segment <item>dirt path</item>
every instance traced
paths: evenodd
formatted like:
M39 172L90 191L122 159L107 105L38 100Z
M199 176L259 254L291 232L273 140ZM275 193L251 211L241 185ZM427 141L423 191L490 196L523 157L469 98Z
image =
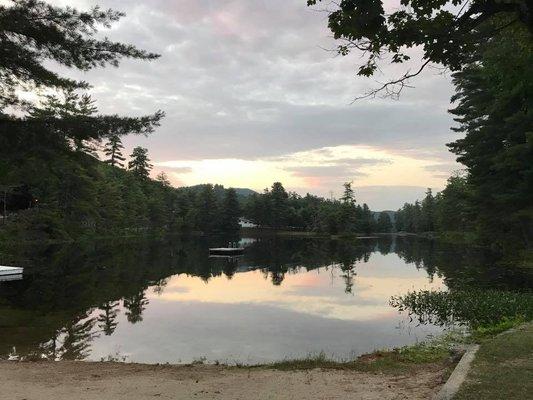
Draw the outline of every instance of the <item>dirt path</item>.
M443 371L438 368L426 368L421 372L404 376L365 373L346 370L334 370L284 371L262 368L251 369L201 365L193 366L161 366L134 364L71 362L0 362L0 400L83 400L194 399L241 400L286 399L329 399L385 400L394 399L427 399L437 392L442 382Z

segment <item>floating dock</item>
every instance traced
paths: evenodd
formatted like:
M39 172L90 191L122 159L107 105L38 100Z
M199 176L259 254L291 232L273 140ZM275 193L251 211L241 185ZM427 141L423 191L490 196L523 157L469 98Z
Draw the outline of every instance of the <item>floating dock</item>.
M209 252L211 256L234 256L243 254L244 250L244 248L238 247L233 248L233 247L224 248L220 247L222 248L211 248L210 247Z
M23 269L23 268L18 267L14 267L0 266L0 282L2 281L6 281L17 280L22 279Z

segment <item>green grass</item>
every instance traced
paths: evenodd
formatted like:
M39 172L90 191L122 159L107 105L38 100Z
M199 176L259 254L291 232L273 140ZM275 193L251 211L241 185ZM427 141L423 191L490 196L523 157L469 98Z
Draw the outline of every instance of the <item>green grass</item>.
M490 400L503 399L510 400L531 398L533 391L533 323L529 323L513 330L504 333L483 342L472 364L471 369L465 382L454 399L459 400Z
M301 359L287 360L270 364L259 366L281 370L307 370L319 368L322 369L353 370L365 372L398 374L402 374L415 371L425 367L438 365L438 368L447 367L451 367L454 363L454 353L449 336L444 336L435 340L414 345L390 350L376 351L372 353L358 357L357 359L340 361L328 358L324 353L321 353Z

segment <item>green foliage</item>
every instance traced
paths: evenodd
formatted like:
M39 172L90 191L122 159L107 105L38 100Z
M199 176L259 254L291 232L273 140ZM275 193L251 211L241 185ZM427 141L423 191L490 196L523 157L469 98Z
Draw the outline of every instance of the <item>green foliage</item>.
M330 358L323 352L318 353L301 359L287 360L266 365L269 367L282 370L306 370L319 368L324 369L333 369L398 374L404 373L408 371L415 371L419 368L431 363L445 363L450 359L452 345L449 341L449 337L446 335L437 339L391 350L379 350L372 353L363 355L353 360L338 360Z
M455 130L464 133L465 137L449 144L450 149L467 168L467 181L469 190L468 209L481 240L504 252L512 253L518 249L530 246L533 235L533 118L532 98L533 88L533 43L531 32L516 28L504 35L500 34L472 55L472 63L453 76L456 87L456 94L453 99L458 105L451 111L459 125Z
M441 291L425 291L411 292L402 296L393 297L389 303L401 311L407 311L411 316L415 317L422 323L432 323L440 325L458 324L467 326L473 329L484 328L507 323L511 320L533 320L533 294L529 292L515 292L490 289L483 290L471 288L459 290Z
M119 135L114 134L109 137L104 149L104 153L108 158L104 161L112 166L124 167L125 158L122 153L123 145Z
M11 0L0 5L0 24L2 33L0 37L0 110L9 105L18 105L23 104L17 93L17 88L28 89L35 87L65 89L87 88L89 84L62 76L50 69L43 61L48 60L68 67L86 71L94 67L108 65L117 66L121 58L131 58L149 60L157 58L157 54L147 52L130 45L111 41L107 38L98 39L96 35L99 25L108 28L125 14L111 10L106 10L96 7L87 12L81 12L71 7L57 7L38 0Z
M241 211L240 206L235 189L231 188L226 191L221 211L221 229L226 232L231 233L236 233L240 230L239 220L241 216Z
M387 233L391 231L392 229L392 224L391 219L388 213L386 212L381 212L378 217L376 230L379 232L383 233Z
M152 165L149 163L148 152L146 148L139 147L135 147L130 157L131 159L128 164L128 168L133 174L135 176L140 179L148 179L150 170L152 169Z
M343 0L335 4L329 15L329 27L335 38L343 42L338 47L338 54L346 55L353 50L362 52L366 58L366 62L359 66L358 75L369 77L380 69L378 63L386 53L390 54L392 64L403 63L411 59L406 50L410 48L420 48L423 52L421 68L414 72L407 72L400 78L389 82L369 95L374 95L381 90L385 91L385 95L398 95L405 85L405 81L418 74L430 62L443 65L453 71L458 71L471 62L471 56L479 46L491 40L501 32L505 33L518 25L533 33L533 8L529 0L500 1L496 0L449 0L435 1L403 0L398 8L386 13L383 1ZM322 0L307 0L308 6L315 5Z
M303 197L295 193L287 193L280 182L273 184L271 190L265 190L263 194L256 194L249 196L244 205L244 216L259 226L278 229L282 228L333 234L349 234L374 232L376 228L376 223L370 210L366 204L356 205L355 195L350 182L344 185L345 191L342 200L326 199L308 194Z

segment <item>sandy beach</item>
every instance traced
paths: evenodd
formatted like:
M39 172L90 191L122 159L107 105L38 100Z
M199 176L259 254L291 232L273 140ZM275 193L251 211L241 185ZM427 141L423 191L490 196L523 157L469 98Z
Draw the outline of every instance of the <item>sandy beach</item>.
M0 362L0 400L106 400L171 399L175 400L196 399L241 400L292 399L356 399L360 400L427 399L437 392L442 383L445 372L441 365L431 364L417 371L399 375L360 372L351 370L324 370L320 369L285 371L266 368L242 368L208 365L151 365L108 362L107 363L63 362Z

